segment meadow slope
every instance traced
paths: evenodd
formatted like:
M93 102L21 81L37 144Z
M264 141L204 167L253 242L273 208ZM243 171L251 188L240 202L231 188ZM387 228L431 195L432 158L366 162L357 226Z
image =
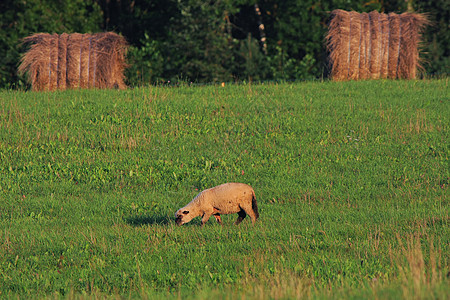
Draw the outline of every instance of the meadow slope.
M305 297L324 298L447 298L450 292L449 142L450 92L448 79L415 81L313 82L215 86L147 87L123 91L81 90L48 93L0 91L0 297L23 296L45 297L52 296L77 297L119 295L125 297L146 297L249 298L272 299ZM226 182L245 182L255 189L261 217L254 227L247 218L238 226L231 225L238 215L223 216L223 228L211 220L201 229L199 219L178 228L172 215L202 190Z

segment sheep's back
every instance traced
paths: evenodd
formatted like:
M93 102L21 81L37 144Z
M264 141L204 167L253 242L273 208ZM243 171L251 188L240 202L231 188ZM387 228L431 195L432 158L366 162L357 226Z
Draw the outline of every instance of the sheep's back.
M205 197L207 200L219 213L225 214L238 213L241 209L240 205L245 204L251 203L253 196L253 189L248 185L240 183L226 183L204 191L205 193Z

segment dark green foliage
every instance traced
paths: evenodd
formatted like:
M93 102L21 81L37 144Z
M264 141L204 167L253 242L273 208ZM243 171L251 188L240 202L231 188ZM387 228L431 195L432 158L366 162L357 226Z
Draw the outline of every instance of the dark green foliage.
M168 52L167 64L166 68L169 78L173 80L177 77L186 78L190 80L219 82L232 80L232 75L229 67L233 65L233 52L232 44L230 44L231 36L226 30L226 13L231 8L227 1L205 1L192 0L188 1L180 1L178 8L181 14L176 18L171 19L173 23L169 31L170 36L169 41L165 43L165 48Z
M185 1L166 0L148 1L141 0L37 1L10 0L0 3L0 18L2 22L0 34L0 87L24 86L23 78L17 76L16 71L20 55L25 49L19 45L21 39L35 32L79 32L114 31L123 35L131 45L128 56L130 67L127 71L127 83L132 86L164 81L223 82L246 80L294 80L327 77L329 69L324 41L329 13L334 9L355 10L359 12L368 12L374 10L387 13L392 12L400 13L409 10L428 13L432 23L424 33L423 54L425 71L432 75L446 75L450 67L449 55L450 51L448 23L450 7L446 1L403 1L349 1L345 0L327 1L230 0L210 1L191 0ZM264 27L268 54L261 52L261 33L258 27L260 20ZM259 18L255 11L255 3L259 6L261 13Z
M141 42L146 35L152 40L164 40L168 38L169 34L169 29L171 25L180 15L180 10L178 6L178 1L174 0L154 0L150 1L144 0L96 0L102 9L103 23L103 29L107 31L113 31L120 32L127 37L129 43L136 46L144 45Z
M164 55L162 52L162 43L156 40L152 40L146 32L143 39L139 42L141 46L130 46L128 52L128 62L129 66L126 70L127 83L131 86L144 85L146 84L164 81L164 72L166 63Z

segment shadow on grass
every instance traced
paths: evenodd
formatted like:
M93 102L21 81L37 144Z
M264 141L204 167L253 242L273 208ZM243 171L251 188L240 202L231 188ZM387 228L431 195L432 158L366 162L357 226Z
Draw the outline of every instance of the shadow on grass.
M168 216L154 216L139 215L135 216L129 216L124 218L124 221L128 224L132 226L138 227L146 225L167 225L171 223L175 224L175 219ZM183 227L188 227L192 226L197 227L201 227L201 218L197 218L192 221L183 225ZM205 224L205 226L220 226L214 221L210 221Z
M172 222L173 222L173 220L167 216L129 216L124 219L127 224L138 227L138 226L149 225L167 225Z

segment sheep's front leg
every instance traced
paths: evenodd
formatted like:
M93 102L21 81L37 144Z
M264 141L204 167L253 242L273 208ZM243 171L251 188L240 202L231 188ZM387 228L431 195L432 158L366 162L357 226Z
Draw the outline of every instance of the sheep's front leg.
M208 213L205 212L202 217L201 224L202 226L208 221L211 216L211 215L212 214Z

